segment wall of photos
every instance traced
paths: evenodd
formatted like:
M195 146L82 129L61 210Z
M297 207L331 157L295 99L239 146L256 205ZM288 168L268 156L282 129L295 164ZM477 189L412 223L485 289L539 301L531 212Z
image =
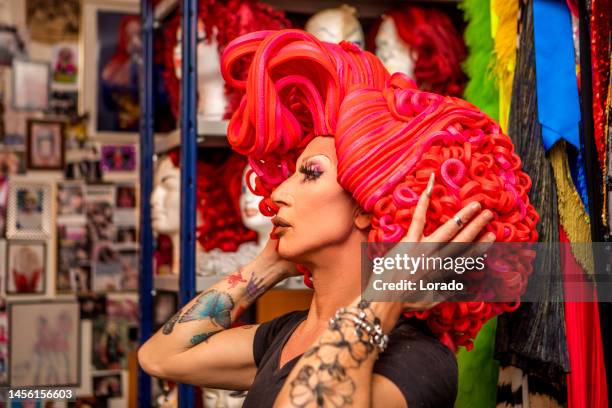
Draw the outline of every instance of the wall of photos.
M128 391L135 379L128 376L127 363L135 358L138 336L138 177L137 112L130 112L132 89L117 99L117 84L122 78L113 70L120 55L119 30L96 31L83 22L106 5L96 0L0 0L0 385L71 386L82 400L103 399L111 406L127 407ZM116 10L107 10L107 25L127 28L138 10L138 1L113 1ZM87 52L83 47L85 38L91 50L101 46L102 53L97 65L81 63ZM124 107L125 115L116 115L113 104Z

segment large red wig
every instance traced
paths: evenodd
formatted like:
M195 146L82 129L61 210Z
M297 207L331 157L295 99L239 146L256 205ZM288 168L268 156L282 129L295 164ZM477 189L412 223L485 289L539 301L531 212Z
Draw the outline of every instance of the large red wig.
M467 81L467 77L463 71L461 65L467 54L465 45L462 37L447 14L437 9L411 5L407 5L401 8L385 13L385 15L393 19L399 36L403 42L407 44L416 56L414 72L414 79L420 89L451 96L461 96L465 85ZM375 38L382 21L378 21L373 27L368 37L368 50L375 51Z
M425 189L430 173L435 171L436 179L424 233L430 234L469 202L478 201L496 216L485 229L495 233L497 242L537 242L536 223L539 217L528 198L531 180L521 169L521 162L509 137L503 134L497 124L474 106L460 99L417 90L413 81L400 73L391 77L377 58L350 43L331 44L322 42L300 29L250 33L230 43L223 54L222 71L227 81L234 86L246 89L246 95L230 121L227 137L235 150L248 156L251 165L257 174L255 192L264 197L259 207L265 215L271 215L276 210L269 197L274 188L294 171L295 160L308 142L317 136L334 136L338 160L338 181L373 218L368 240L372 242L397 242L406 234L420 193ZM462 302L445 302L428 311L409 315L424 319L442 342L454 350L461 345L471 348L473 339L484 322L495 315L518 308L518 301L510 303ZM246 81L232 77L232 64L251 54L253 59ZM525 284L531 267L525 259L510 275ZM506 294L503 280L496 290Z

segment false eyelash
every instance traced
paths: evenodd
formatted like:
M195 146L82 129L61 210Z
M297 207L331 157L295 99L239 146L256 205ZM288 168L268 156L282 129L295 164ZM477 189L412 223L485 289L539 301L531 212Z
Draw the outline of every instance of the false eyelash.
M321 176L323 172L319 170L314 166L309 164L308 166L301 165L299 169L300 173L304 174L305 175L305 179L306 181L310 181L315 180Z

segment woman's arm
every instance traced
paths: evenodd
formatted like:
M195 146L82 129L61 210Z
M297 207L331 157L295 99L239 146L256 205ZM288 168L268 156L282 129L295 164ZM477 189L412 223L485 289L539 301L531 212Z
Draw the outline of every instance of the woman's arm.
M364 331L356 331L356 324L349 320L352 315L346 315L347 319L342 318L330 325L301 358L291 372L275 402L274 407L336 407L347 406L356 407L360 406L367 407L371 406L372 384L373 378L372 369L379 353L378 348L369 343L369 335ZM366 320L372 322L375 317L379 319L384 333L390 332L399 318L403 305L399 302L360 302L359 298L352 302L348 308L349 312L361 309L369 316ZM389 406L401 406L401 400L395 405L387 399ZM398 390L393 395L402 398Z
M292 266L287 262L281 261L276 257L274 249L275 241L270 241L260 256L250 263L222 279L218 283L199 294L174 315L163 327L141 346L138 353L139 362L145 371L154 376L198 385L216 387L225 386L237 389L249 387L256 370L252 350L252 343L256 327L252 326L230 329L232 322L264 292L286 277L292 274Z

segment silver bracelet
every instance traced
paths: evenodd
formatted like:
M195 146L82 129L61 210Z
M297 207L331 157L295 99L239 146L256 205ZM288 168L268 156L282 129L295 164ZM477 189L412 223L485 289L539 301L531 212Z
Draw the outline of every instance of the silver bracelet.
M374 321L373 323L366 320L367 314L362 308L359 308L357 312L343 307L338 310L330 320L330 328L336 327L339 321L344 320L352 323L356 329L359 329L367 334L368 338L368 343L377 348L381 353L386 349L388 342L388 336L384 334L378 318L374 316Z

